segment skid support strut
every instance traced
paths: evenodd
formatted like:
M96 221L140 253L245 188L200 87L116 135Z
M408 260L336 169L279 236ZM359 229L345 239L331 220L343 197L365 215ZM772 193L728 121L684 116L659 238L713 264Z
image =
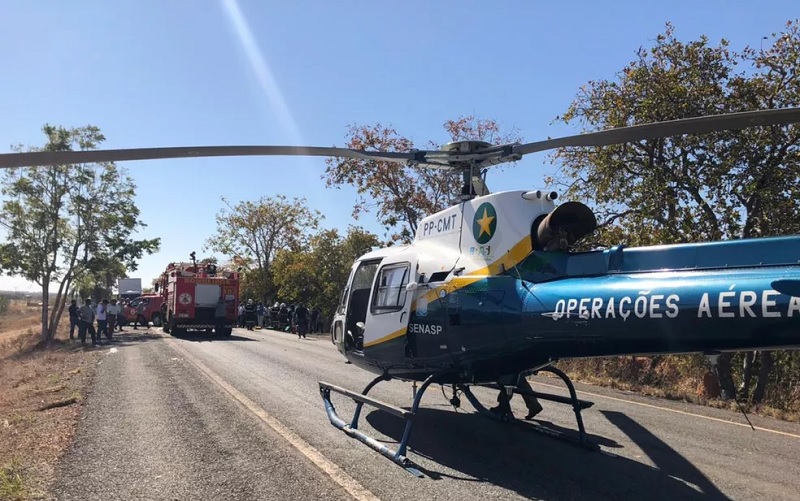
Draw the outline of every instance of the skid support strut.
M407 448L414 417L419 407L424 392L435 379L436 374L428 377L415 393L412 407L410 411L388 404L367 396L368 392L381 381L391 380L389 376L383 375L378 377L368 384L361 394L324 382L319 382L320 391L330 423L350 436L358 440L418 477L423 477L423 475L406 456ZM402 438L396 450L391 449L373 438L358 430L358 421L364 404L369 404L377 409L404 418L405 426ZM339 417L331 400L331 392L339 393L353 399L357 405L351 422L347 423Z
M572 381L563 371L551 366L546 366L531 372L534 374L541 371L551 372L563 380L569 392L569 397L542 392L521 390L515 387L512 392L522 395L529 395L544 400L571 405L575 415L578 428L578 435L577 444L589 450L598 450L599 446L588 439L582 417L581 411L592 406L593 402L579 400ZM498 414L488 409L479 402L468 386L462 385L460 388L469 402L480 413L497 420L519 423L525 423L514 418L510 412ZM557 438L575 442L574 438L559 431L539 425L527 425L526 428ZM501 391L508 389L501 386Z

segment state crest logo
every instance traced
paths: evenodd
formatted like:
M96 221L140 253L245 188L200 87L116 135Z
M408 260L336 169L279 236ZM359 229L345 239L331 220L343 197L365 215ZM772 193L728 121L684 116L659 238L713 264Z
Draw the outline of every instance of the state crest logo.
M476 241L480 244L488 243L492 238L496 230L497 222L497 216L496 211L492 204L487 202L480 205L476 211L473 220L473 235Z

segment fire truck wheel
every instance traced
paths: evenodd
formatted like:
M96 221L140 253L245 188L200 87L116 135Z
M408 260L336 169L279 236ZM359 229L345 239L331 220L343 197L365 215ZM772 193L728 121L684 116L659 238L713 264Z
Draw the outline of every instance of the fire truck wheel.
M154 327L160 327L162 324L161 319L161 315L158 313L154 313L152 317L152 323Z

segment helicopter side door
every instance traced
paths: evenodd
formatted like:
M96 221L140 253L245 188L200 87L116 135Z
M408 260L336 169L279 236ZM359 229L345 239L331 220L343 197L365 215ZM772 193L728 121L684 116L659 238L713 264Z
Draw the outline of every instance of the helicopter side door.
M331 330L332 341L341 353L349 351L363 351L363 330L359 327L366 322L367 309L370 298L370 293L377 268L381 261L380 259L374 259L356 262L353 266L347 285L341 296L340 303L335 314Z
M364 346L373 357L386 361L401 362L405 359L406 345L406 334L414 297L407 289L409 282L415 281L416 271L416 257L409 254L394 256L390 259L384 259L377 271L372 289L364 335Z

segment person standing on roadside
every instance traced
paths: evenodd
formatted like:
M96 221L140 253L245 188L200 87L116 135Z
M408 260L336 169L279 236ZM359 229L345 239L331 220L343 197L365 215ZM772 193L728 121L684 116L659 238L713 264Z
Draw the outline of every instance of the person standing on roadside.
M308 309L302 304L304 303L299 303L295 309L294 314L295 321L298 337L298 339L305 338L308 330Z
M84 305L78 310L79 320L79 333L78 333L82 346L85 346L86 342L86 333L88 329L91 336L92 344L93 346L97 345L96 334L94 327L94 311L92 307L91 299L86 299Z
M227 322L227 303L224 296L220 296L216 305L215 312L215 333L217 336L221 336L225 330Z
M121 321L121 307L117 303L117 299L111 299L110 303L107 307L108 323L108 333L107 335L110 341L117 326L117 322Z
M133 329L137 331L137 324L141 323L142 327L143 325L146 330L149 326L149 323L144 314L147 305L147 301L141 300L136 308L136 318L133 325Z
M80 323L78 312L79 308L77 305L77 300L73 299L70 305L68 310L69 314L70 328L69 338L71 341L74 340L74 336L76 328L79 327L79 321Z
M110 339L111 337L108 331L107 316L107 312L108 300L104 299L97 305L96 315L98 328L97 331L97 341L100 342L102 338L103 333L105 333L106 338Z
M257 325L260 329L264 327L264 320L266 309L263 302L259 302L256 307Z
M528 413L525 417L526 420L530 420L542 411L543 408L534 394L534 391L527 379L525 374L520 374L517 378L516 389L521 390L521 395L525 404L528 409ZM505 388L502 387L497 397L498 405L488 410L500 415L507 414L511 415L510 401L514 394L508 395Z

